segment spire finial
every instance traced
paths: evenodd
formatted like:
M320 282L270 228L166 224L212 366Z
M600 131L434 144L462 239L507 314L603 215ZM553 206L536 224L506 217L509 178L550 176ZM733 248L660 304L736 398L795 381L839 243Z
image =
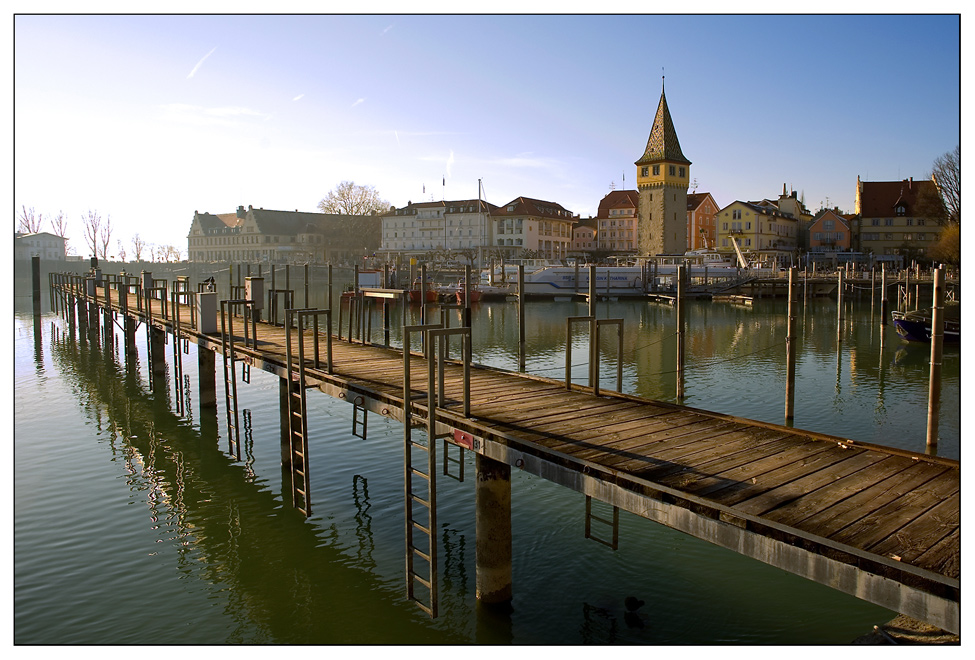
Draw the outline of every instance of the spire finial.
M662 67L662 93L664 93L665 89L664 90L665 84L665 78L664 67Z

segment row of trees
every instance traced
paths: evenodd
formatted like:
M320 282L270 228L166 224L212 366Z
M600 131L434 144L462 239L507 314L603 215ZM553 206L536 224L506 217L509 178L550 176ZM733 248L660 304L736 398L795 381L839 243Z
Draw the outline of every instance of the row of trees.
M87 253L103 260L116 259L125 262L128 253L121 239L117 239L115 254L110 254L114 229L109 215L103 219L98 211L89 210L86 214L82 214L83 232ZM180 261L182 256L180 249L172 245L159 245L148 243L137 233L131 239L132 256L134 261ZM36 212L34 208L23 206L18 220L17 231L23 233L38 233L44 231L44 215ZM71 246L68 235L67 218L62 210L49 219L52 233L64 239L66 254L75 254L76 250Z

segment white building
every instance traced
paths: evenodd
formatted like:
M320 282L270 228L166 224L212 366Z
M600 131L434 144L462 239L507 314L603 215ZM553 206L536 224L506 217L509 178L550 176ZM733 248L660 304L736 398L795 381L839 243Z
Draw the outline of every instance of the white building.
M490 212L497 207L482 200L475 199L433 202L409 203L404 207L392 209L382 217L382 239L380 251L392 257L418 257L437 250L454 252L474 250L478 257L492 244L492 230Z
M17 232L15 236L15 259L29 259L37 255L43 260L58 260L62 261L66 260L65 248L66 242L65 238L46 232L24 234Z

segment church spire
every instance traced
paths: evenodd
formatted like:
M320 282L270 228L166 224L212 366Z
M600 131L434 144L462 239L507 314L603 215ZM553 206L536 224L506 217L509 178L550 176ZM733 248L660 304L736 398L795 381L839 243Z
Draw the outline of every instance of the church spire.
M662 76L662 83L661 96L644 155L634 164L639 165L663 161L686 164L690 164L689 160L683 155L667 104L664 86L666 77Z

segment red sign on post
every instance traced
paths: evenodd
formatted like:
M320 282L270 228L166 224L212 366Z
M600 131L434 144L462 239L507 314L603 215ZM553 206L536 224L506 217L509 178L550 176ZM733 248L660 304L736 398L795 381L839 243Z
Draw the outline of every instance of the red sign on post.
M455 443L472 450L474 449L474 438L471 434L455 429L453 435Z

